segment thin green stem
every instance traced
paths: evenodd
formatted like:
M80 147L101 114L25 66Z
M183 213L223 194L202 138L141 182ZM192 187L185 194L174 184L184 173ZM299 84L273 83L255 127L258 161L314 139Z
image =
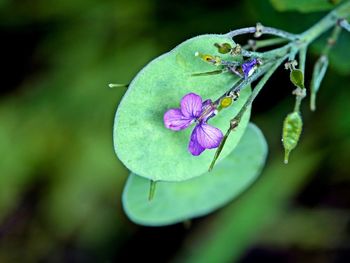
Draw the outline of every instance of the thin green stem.
M262 26L260 32L262 34L274 35L279 37L284 38L291 40L295 40L297 39L297 35L278 29L270 27L266 27ZM245 34L249 34L256 33L257 31L257 27L245 27L247 28L243 28L232 31L227 34L228 37L233 38L236 36Z
M238 92L243 88L257 79L261 76L266 73L266 71L270 68L272 63L275 63L275 61L282 57L284 57L288 53L292 46L292 44L288 44L284 46L275 50L261 53L260 52L261 56L266 63L259 67L254 74L246 79L242 79L237 83L230 89L218 98L214 103L214 104L218 104L222 98L226 97L229 94L234 92Z
M321 35L327 31L333 26L341 19L350 15L350 1L345 1L344 3L340 5L322 19L320 21L300 35L300 41L304 42L308 44L312 42Z
M304 45L304 46L300 48L299 55L299 68L302 72L305 77L305 69L306 59L307 49L307 45Z
M296 89L296 97L295 101L294 112L299 112L302 100L305 98L306 94L306 90L304 84L302 88L297 87L299 88ZM301 70L303 77L304 80L305 78L305 68L307 49L307 45L303 45L305 46L302 46L299 52L299 69Z
M210 172L213 168L225 144L228 137L233 129L238 126L241 119L244 114L251 105L256 97L262 89L268 80L276 70L283 62L286 58L287 60L288 55L285 55L284 57L277 60L274 65L271 66L266 73L261 79L252 92L248 99L238 113L230 122L230 126L227 131L222 140L214 155L214 157L209 167Z
M330 36L327 41L327 45L325 47L322 52L322 55L327 56L332 48L336 43L339 37L342 30L342 29L339 25L335 25L335 26Z
M316 109L316 93L318 92L319 88L327 70L328 66L328 57L323 55L317 60L317 61L314 66L313 73L311 81L311 85L310 91L311 89L310 102L310 109L313 111L317 110Z
M283 62L287 57L288 56L284 56L283 58L278 59L274 65L269 69L256 86L253 90L252 93L239 112L233 119L234 120L235 120L239 123L243 115L246 111L251 105L257 96L268 80L276 70Z
M256 37L265 34L274 35L291 41L290 43L282 47L264 53L244 51L245 52L244 56L253 56L265 59L267 61L272 61L279 58L273 66L267 70L263 67L249 78L247 79L242 79L238 84L234 86L216 101L217 102L229 93L238 91L262 75L265 74L254 89L251 95L239 112L230 122L230 126L223 139L214 156L214 158L209 168L209 172L212 169L219 156L230 133L239 123L243 115L254 100L267 81L281 63L287 58L294 59L296 54L299 52L299 58L300 68L304 76L307 46L317 38L339 22L343 26L348 26L341 18L350 16L350 0L347 0L327 15L317 23L303 33L298 35L289 33L282 30L269 27L265 27L259 24L255 27L248 27L232 31L227 34L228 37L232 38L239 35L255 33ZM301 92L297 91L296 101L294 110L299 112L301 102L305 95L305 88L300 88ZM332 35L336 39L339 35L338 29L335 29ZM265 42L266 45L274 42L270 40L270 42ZM330 48L325 51L328 53Z
M216 105L218 105L221 100L222 99L232 93L238 93L245 87L250 83L254 81L266 72L270 66L271 63L267 63L269 64L264 65L257 69L257 70L253 75L246 79L244 78L240 79L237 83L234 84L234 86L218 98L214 103Z
M311 81L311 86L310 105L310 109L313 111L317 110L316 109L316 94L318 90L322 80L326 72L328 65L328 55L331 49L333 48L337 41L340 35L342 28L340 25L341 21L337 26L336 24L330 36L327 41L327 44L323 50L320 57L316 63L314 67L312 80Z
M248 27L235 30L230 32L226 34L228 37L232 38L236 36L246 34L257 33L257 30L261 30L258 32L261 34L266 34L273 35L293 41L305 42L307 44L311 43L322 34L328 30L333 26L340 20L350 15L350 1L346 1L340 5L309 29L303 33L299 35L290 33L282 30L270 27L266 27L262 26L259 29L258 26L254 27ZM342 22L345 27L348 27L348 23L347 25L346 22Z
M254 39L249 40L247 45L243 46L243 49L251 49L254 51L255 51L260 48L273 46L276 45L283 44L289 41L288 39L282 38L270 38L272 39L260 40L252 40Z
M150 201L154 198L156 187L156 183L158 182L151 180L150 179L150 184L149 193L148 200Z

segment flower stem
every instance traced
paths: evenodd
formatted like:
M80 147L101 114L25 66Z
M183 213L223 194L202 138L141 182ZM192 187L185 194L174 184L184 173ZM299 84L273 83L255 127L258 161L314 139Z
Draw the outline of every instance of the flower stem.
M305 45L300 49L299 54L299 68L302 73L303 77L304 80L305 78L305 68L307 49L307 45ZM296 88L299 89L296 95L294 110L294 112L299 112L300 110L300 106L302 101L305 97L306 96L306 92L305 85L302 89L300 88Z
M150 181L150 186L148 199L150 202L153 198L155 193L156 187L156 183L158 182L151 180Z
M340 35L342 29L339 25L335 25L333 30L330 36L327 41L327 45L325 47L322 52L322 55L327 56L332 48L336 43Z
M340 5L332 11L317 23L309 29L300 35L300 40L308 44L312 42L321 35L327 31L333 26L336 25L339 20L350 15L350 1L345 1L344 3Z
M228 33L226 35L231 38L239 35L255 33L255 36L258 37L263 34L275 35L283 39L290 40L290 43L282 47L264 53L245 51L247 56L253 56L262 58L267 62L276 61L272 67L267 67L268 63L264 66L262 66L250 77L246 79L242 79L237 85L235 85L227 92L216 101L217 102L231 92L237 92L261 76L264 75L252 92L252 93L246 102L235 117L230 122L230 126L220 144L209 167L209 171L212 170L220 154L229 135L234 128L237 127L243 115L250 106L260 91L277 68L286 58L293 59L299 51L299 58L300 68L304 76L307 46L317 38L328 30L333 26L339 24L334 30L331 39L335 40L338 38L340 31L340 26L345 27L348 31L349 23L342 18L350 16L350 0L347 0L332 11L313 26L301 34L292 34L279 29L269 27L265 27L258 23L256 27L249 27L235 30ZM305 89L304 87L301 93L296 95L295 111L299 111L301 102L305 95ZM265 42L266 45L274 44L274 40L269 42ZM327 47L324 52L327 54L331 47Z
M242 117L246 111L251 105L256 97L264 86L268 80L279 66L282 64L285 59L287 59L288 55L285 55L285 56L277 60L274 65L272 65L253 90L252 93L241 109L238 113L230 122L230 127L229 127L220 144L216 151L213 159L209 167L210 172L213 168L225 144L228 137L232 130L238 126L240 121Z
M265 34L278 36L279 37L291 40L295 40L297 39L297 35L278 29L270 27L262 27L261 30L261 34ZM246 34L256 33L257 31L257 27L245 27L247 28L243 28L235 30L234 30L228 33L227 34L228 37L233 38L236 36Z
M285 43L289 40L288 39L282 38L271 38L273 39L259 40L252 40L254 39L249 40L247 45L243 46L243 49L247 49L251 48L254 51L260 48L272 46Z

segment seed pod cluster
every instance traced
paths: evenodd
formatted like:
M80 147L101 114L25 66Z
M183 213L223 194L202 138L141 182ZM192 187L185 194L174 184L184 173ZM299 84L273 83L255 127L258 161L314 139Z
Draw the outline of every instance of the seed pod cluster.
M284 121L282 135L282 140L285 153L284 161L287 165L288 161L290 152L296 147L299 140L302 129L302 125L303 125L301 116L299 112L293 112L289 114L288 114Z

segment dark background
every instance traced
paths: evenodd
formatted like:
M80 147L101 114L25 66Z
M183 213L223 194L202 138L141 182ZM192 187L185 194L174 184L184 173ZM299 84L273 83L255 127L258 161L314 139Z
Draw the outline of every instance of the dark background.
M270 148L267 164L261 176L253 186L231 204L208 216L193 220L190 226L181 224L159 228L137 226L126 218L121 205L121 194L128 172L115 156L112 141L112 127L115 110L125 88L108 89L108 83L128 83L147 62L190 37L207 33L225 33L232 29L254 25L257 21L297 33L302 32L318 20L325 13L276 12L268 1L199 1L121 0L113 1L83 0L68 1L25 0L19 1L1 0L0 5L1 62L0 107L0 262L133 262L137 260L157 262L179 261L202 262L201 255L206 250L206 262L349 262L350 157L350 88L349 37L343 34L331 58L332 63L321 88L318 98L318 111L311 113L306 99L303 107L304 129L299 147L293 152L288 167L283 164L283 151L280 140L283 119L293 108L292 85L289 81L287 71L280 69L270 80L254 104L252 119L264 132ZM317 53L326 43L324 38L311 48L307 58L306 81L308 85Z

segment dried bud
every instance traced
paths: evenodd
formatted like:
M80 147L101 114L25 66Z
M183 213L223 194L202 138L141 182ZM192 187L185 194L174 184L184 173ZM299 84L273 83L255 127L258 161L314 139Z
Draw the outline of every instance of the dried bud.
M263 26L261 23L257 23L256 26L256 32L254 33L254 37L258 38L264 33L262 32L264 27Z
M292 70L296 69L295 68L298 64L299 63L295 60L293 60L286 62L284 65L286 70L288 70L288 69L292 71Z
M236 55L240 55L242 51L242 47L238 44L237 43L233 49L232 47L231 54L231 55L235 56Z

